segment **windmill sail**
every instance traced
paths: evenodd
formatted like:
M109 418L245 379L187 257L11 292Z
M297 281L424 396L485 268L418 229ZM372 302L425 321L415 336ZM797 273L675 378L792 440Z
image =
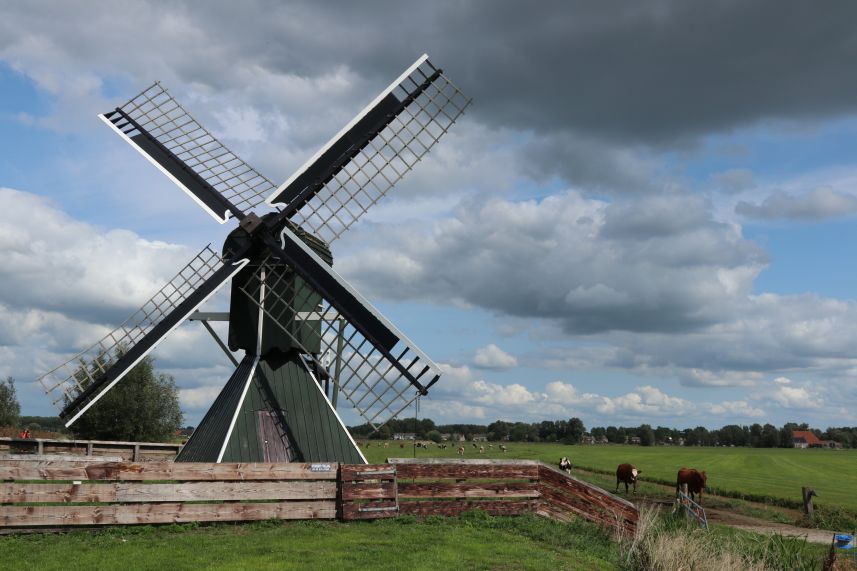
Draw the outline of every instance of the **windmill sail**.
M47 394L51 395L52 403L61 411L60 415L68 427L118 382L194 311L221 288L227 281L248 263L246 259L225 263L217 252L207 246L127 320L96 343L38 379Z
M296 223L329 243L336 239L394 186L432 147L460 116L471 101L437 68L423 55L269 197L266 203L278 207Z
M275 188L274 184L230 150L192 117L160 84L156 82L120 107L99 117L195 200L198 204L220 223L225 223L231 215L241 217L243 212L261 204Z
M283 229L282 246L258 264L257 274L266 276L267 280L253 279L239 285L239 289L256 304L308 355L312 355L313 365L328 384L331 379L366 421L376 427L399 413L437 381L442 372L427 356L288 228ZM311 288L295 287L293 274L282 270L283 261L310 284ZM317 306L316 312L304 310L310 303ZM323 355L332 356L328 364L323 363Z

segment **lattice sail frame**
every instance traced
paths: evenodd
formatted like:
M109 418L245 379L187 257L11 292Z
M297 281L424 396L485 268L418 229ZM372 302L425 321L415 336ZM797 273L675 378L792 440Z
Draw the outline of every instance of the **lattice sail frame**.
M192 117L170 94L158 81L118 108L183 162L226 199L241 210L250 210L264 202L266 197L276 189L276 185L236 155ZM103 116L129 139L139 133L138 128L115 111ZM225 222L220 216L224 213L217 213L218 221Z
M405 372L400 369L323 299L314 312L298 311L319 295L301 283L301 278L287 268L277 259L270 256L255 265L255 278L239 285L239 289L282 329L305 354L312 355L316 367L339 385L339 389L363 418L376 429L405 410L420 395L417 388L408 378L407 374L424 386L432 384L441 374L439 368L402 334L391 352ZM310 353L302 339L308 345L317 341L320 345L320 353ZM297 295L289 299L280 294L285 290ZM307 322L319 324L318 333Z
M37 379L58 410L62 411L64 402L70 401L105 373L122 352L135 345L156 325L218 270L224 263L219 253L207 245L164 286L119 326L91 346Z
M388 94L392 94L400 103L411 99L399 115L394 117L330 179L323 184L305 204L277 204L278 195L273 195L267 201L270 205L287 209L297 208L290 220L330 244L359 219L373 205L388 193L398 181L422 159L463 113L471 101L439 70L424 55L357 117L364 115L374 104ZM289 186L333 144L340 139L352 125L348 125L288 180L277 189L278 193Z

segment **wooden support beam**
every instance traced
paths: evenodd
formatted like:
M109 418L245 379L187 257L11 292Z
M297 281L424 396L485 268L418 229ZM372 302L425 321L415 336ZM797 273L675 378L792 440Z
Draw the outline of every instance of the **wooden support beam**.
M22 527L88 525L145 524L227 521L247 521L273 519L333 519L336 515L336 502L331 500L325 501L205 504L163 503L93 506L4 506L0 513L0 526L17 526Z
M106 480L129 481L171 480L180 481L232 481L255 480L299 480L304 479L335 480L337 476L337 464L324 464L331 470L315 471L310 463L189 463L155 462L138 463L122 462L98 462L82 463L11 461L0 464L0 481L23 480Z
M0 484L0 503L131 503L154 502L279 500L335 500L337 494L336 483L332 481L300 481L268 482L251 481L247 482L194 482L175 484L151 484L140 482L124 482L61 484L12 484L6 483Z
M458 483L400 483L398 487L399 499L450 498L539 498L540 494L537 483L482 483L478 484Z

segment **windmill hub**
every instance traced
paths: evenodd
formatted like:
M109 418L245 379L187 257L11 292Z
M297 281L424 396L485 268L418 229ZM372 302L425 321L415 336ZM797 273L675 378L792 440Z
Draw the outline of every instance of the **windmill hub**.
M340 394L375 429L402 412L440 378L440 368L333 269L330 245L394 187L438 141L471 103L424 54L283 184L277 186L237 156L192 117L158 82L100 118L222 225L235 217L239 225L227 236L220 253L207 246L125 322L96 343L38 379L69 427L163 340L231 280L228 349L204 319L200 319L236 367L176 461L250 461L366 462L337 412ZM261 217L253 212L259 205L271 209ZM230 352L244 351L240 363Z

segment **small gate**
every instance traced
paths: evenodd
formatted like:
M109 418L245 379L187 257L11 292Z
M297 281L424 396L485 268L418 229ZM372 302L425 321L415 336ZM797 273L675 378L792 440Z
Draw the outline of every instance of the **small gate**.
M340 469L340 517L344 520L375 519L391 517L397 517L399 512L397 470L395 465L382 464L380 465L342 465Z
M683 509L688 518L693 517L703 529L708 530L707 516L703 507L690 498L684 491L679 491L674 505L673 514L682 509Z

